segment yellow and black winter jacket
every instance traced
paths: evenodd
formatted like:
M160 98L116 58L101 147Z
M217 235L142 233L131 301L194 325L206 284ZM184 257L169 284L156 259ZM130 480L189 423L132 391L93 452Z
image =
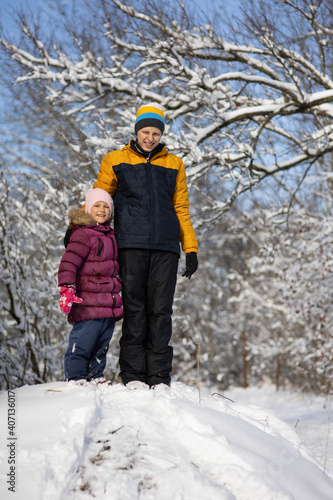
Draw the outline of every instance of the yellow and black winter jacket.
M114 219L115 232L119 248L137 248L163 250L179 253L179 240L185 253L198 252L198 246L194 230L190 221L188 193L186 181L185 167L181 159L174 155L169 154L165 145L161 144L146 158L144 153L137 148L135 141L130 141L128 145L119 150L110 153L105 156L100 166L97 180L93 187L104 189L113 197L115 210Z

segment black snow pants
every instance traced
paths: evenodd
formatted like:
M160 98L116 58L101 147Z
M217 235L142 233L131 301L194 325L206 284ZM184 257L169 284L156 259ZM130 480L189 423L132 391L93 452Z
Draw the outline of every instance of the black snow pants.
M172 333L172 308L177 276L179 256L174 252L142 249L119 249L120 270L122 281L122 294L124 309L124 317L120 342L120 375L124 384L133 381L142 381L151 386L161 383L170 384L172 366L173 350L169 343Z

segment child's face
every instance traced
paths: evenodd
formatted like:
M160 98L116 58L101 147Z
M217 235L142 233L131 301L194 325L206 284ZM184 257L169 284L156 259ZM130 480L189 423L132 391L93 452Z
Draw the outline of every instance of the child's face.
M97 223L103 223L110 219L110 209L108 204L102 201L100 202L96 202L93 206L91 210L91 215Z

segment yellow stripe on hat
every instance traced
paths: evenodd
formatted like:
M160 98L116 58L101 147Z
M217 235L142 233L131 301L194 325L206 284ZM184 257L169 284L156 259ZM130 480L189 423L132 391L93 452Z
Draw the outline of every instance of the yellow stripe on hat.
M143 106L139 108L136 115L137 119L140 115L144 114L149 113L159 114L157 115L161 116L164 120L164 115L163 111L156 107L150 106Z

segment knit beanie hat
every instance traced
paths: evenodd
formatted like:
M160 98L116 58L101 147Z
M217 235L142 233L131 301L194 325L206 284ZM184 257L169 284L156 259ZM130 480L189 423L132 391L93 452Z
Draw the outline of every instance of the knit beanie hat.
M111 197L105 190L98 188L94 188L96 189L91 189L86 192L85 195L85 213L90 214L91 214L91 210L94 204L101 201L107 203L110 209L110 216L112 213L113 202Z
M141 129L145 127L154 127L159 128L163 135L165 125L164 118L164 114L162 106L157 103L149 103L140 107L137 112L136 116L135 129L135 134Z

